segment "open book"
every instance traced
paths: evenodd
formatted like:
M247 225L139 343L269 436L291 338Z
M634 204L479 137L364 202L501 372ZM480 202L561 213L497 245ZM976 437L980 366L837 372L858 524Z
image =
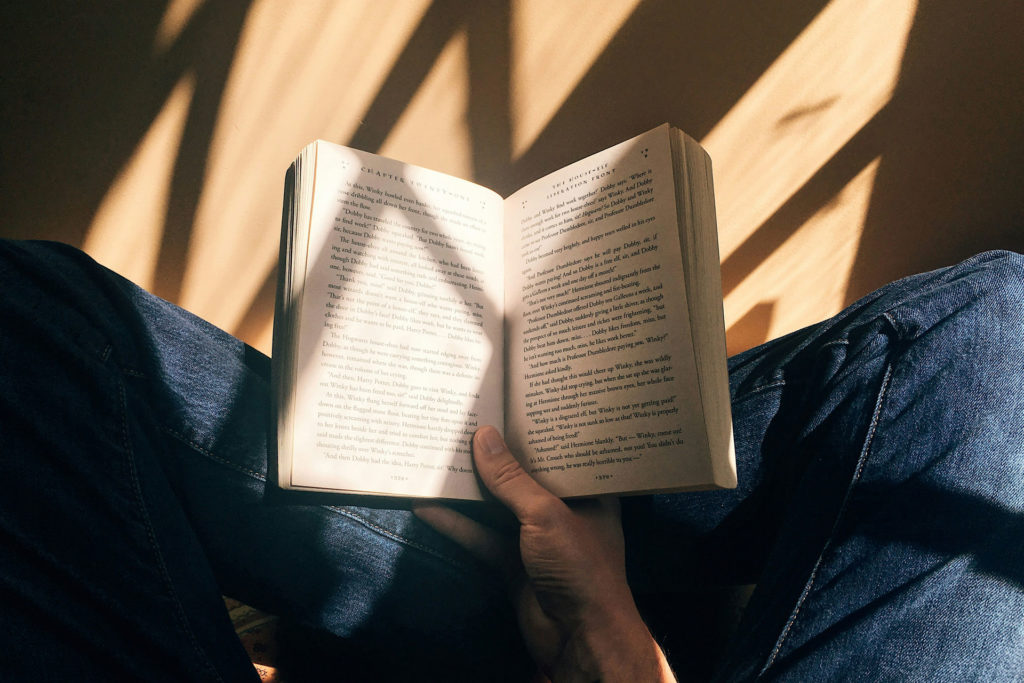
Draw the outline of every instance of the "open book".
M697 142L665 125L539 179L505 199L485 188L454 177L327 142L317 141L304 148L287 175L273 353L278 484L287 489L458 499L482 499L471 456L471 437L478 425L497 425L527 471L554 493L566 497L736 486L717 238L710 161Z

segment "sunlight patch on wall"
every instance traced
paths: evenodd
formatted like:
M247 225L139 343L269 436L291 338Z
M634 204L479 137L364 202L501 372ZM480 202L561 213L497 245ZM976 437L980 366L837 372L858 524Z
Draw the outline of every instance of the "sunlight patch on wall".
M409 2L319 2L283 3L272 0L257 0L247 14L218 113L207 162L206 175L192 232L180 304L225 329L235 330L249 312L253 300L273 274L278 256L283 181L287 168L305 145L317 138L344 143L357 131L362 113L368 109L430 1ZM269 348L269 318L265 340L248 340L264 348Z
M895 88L917 0L832 0L702 141L714 161L721 252L724 259L736 249L784 203L888 102Z
M189 72L179 80L146 133L102 200L87 232L82 248L98 261L144 287L152 287L159 250L166 220L171 180L179 146L195 88L195 76Z
M473 176L472 141L467 121L469 88L468 38L464 29L459 29L444 47L430 71L382 145L380 154L467 179Z
M601 3L598 10L589 0L577 0L553 3L546 0L518 0L512 4L511 51L511 71L512 161L527 151L602 53L624 23L634 12L640 0L622 0Z
M764 302L772 302L772 316L762 339L752 340L755 344L821 320L823 310L837 312L843 307L847 281L856 256L868 209L875 179L881 160L878 156L837 194L833 201L820 209L777 249L763 260L743 282L725 297L724 307L727 327ZM744 350L731 343L730 353ZM829 274L828 279L822 279L821 273Z
M159 25L156 31L154 42L154 52L158 54L165 52L176 40L197 10L204 4L204 0L170 0Z

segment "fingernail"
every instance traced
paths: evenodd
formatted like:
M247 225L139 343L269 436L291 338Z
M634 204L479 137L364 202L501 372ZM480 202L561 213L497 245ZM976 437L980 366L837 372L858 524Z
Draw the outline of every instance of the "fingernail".
M505 443L497 430L493 428L484 429L480 438L488 454L493 455L504 453L507 449Z

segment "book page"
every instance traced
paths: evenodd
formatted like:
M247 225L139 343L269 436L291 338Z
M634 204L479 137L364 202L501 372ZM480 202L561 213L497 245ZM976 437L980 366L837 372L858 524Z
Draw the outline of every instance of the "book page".
M506 315L508 360L506 418L508 440L528 471L556 494L564 496L704 486L712 482L688 316L679 239L669 128L664 126L538 180L506 200Z
M351 149L318 141L315 188L299 313L300 333L294 347L297 359L291 486L301 488L375 492L379 494L460 498L480 498L471 459L470 439L478 424L502 422L502 248L500 240L501 202L496 194L465 181Z

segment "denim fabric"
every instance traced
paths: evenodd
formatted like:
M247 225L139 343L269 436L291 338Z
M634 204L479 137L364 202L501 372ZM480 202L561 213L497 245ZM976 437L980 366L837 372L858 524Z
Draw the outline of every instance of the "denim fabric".
M634 551L631 568L638 585L727 581L758 583L732 645L719 670L719 680L1024 680L1024 333L1024 259L1015 254L989 252L950 268L901 280L861 300L836 317L732 358L730 365L740 487L736 490L628 501L627 527Z
M66 246L51 244L0 242L0 461L6 492L0 499L0 643L0 675L20 680L116 679L217 680L253 679L254 673L226 617L221 593L345 637L356 657L442 671L466 643L480 643L456 668L468 678L504 659L527 663L502 585L406 511L267 503L266 488L266 439L269 420L268 359L205 322L142 291Z
M0 672L15 679L252 680L254 675L223 611L222 593L342 636L352 662L374 660L399 677L493 680L521 678L527 666L499 581L403 510L281 503L267 491L268 359L199 319L143 292L71 248L42 243L0 243L0 457L4 486L0 510ZM1024 675L1024 260L1015 254L990 252L954 267L902 280L869 296L834 318L735 357L729 362L741 487L733 491L634 498L623 505L630 575L637 591L663 593L711 583L755 581L758 585L718 676L723 680L1020 680Z

